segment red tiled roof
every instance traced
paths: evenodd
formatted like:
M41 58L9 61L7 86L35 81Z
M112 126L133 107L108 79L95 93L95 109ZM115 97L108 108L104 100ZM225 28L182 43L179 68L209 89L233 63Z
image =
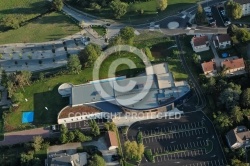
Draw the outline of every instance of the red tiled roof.
M229 35L227 34L220 34L222 35L218 35L218 39L220 43L221 42L230 41L231 39Z
M223 66L224 66L229 69L235 69L245 67L245 64L243 58L238 58L240 59L228 60L222 62Z
M216 69L215 66L215 62L211 61L210 62L206 62L202 63L202 66L203 72L207 72L212 71Z
M208 42L208 36L201 36L199 37L194 37L192 38L194 46L197 46L206 45L206 42Z
M108 146L118 146L118 142L117 138L116 133L112 131L109 131L107 132Z

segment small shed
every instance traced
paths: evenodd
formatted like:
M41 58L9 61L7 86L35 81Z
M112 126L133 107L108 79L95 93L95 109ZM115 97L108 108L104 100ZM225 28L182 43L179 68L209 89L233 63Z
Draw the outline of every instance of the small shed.
M109 150L113 150L117 148L118 148L118 142L117 138L116 133L112 131L108 131L106 134L105 139L106 137L107 145Z

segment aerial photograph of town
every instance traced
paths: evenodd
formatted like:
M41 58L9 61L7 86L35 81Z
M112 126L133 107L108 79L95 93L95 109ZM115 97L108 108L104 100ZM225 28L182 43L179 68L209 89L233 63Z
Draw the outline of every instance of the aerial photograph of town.
M250 0L0 0L0 166L250 166Z

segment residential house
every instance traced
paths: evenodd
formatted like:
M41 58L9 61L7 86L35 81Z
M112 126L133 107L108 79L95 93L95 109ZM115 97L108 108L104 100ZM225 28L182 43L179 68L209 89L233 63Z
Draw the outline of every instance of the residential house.
M250 15L250 0L235 0L233 1L242 5L242 16Z
M45 161L46 165L49 166L83 166L87 165L87 153L85 152L81 152L83 153L77 153L70 155L66 153L62 153L52 154L48 155L48 157Z
M250 131L244 126L237 126L237 127L229 131L226 135L226 137L229 147L232 149L245 148L250 146L250 140L249 142L250 136Z
M117 138L116 133L112 131L109 131L107 132L105 138L106 136L107 145L109 150L113 150L118 148L118 142Z
M200 52L209 50L209 43L208 36L200 35L202 36L195 36L191 39L191 43L192 47L195 52Z
M237 74L241 73L245 73L245 64L243 58L239 58L235 59L231 59L233 60L226 59L226 60L221 62L221 67L225 67L226 69L225 74L228 74L233 75L239 73Z
M217 72L216 68L216 64L213 60L211 61L202 63L202 65L201 63L202 69L205 75L210 76L215 75Z
M227 48L231 46L231 37L227 34L219 34L221 35L214 36L213 39L213 43L216 48L222 49Z

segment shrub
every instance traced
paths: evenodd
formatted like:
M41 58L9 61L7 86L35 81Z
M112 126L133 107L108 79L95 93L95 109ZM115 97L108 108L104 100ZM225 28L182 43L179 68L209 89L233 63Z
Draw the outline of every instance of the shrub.
M137 138L137 142L140 143L138 144L143 143L143 136L141 130L139 133L138 131Z
M146 149L144 153L145 156L149 162L153 162L154 163L155 162L151 149Z

